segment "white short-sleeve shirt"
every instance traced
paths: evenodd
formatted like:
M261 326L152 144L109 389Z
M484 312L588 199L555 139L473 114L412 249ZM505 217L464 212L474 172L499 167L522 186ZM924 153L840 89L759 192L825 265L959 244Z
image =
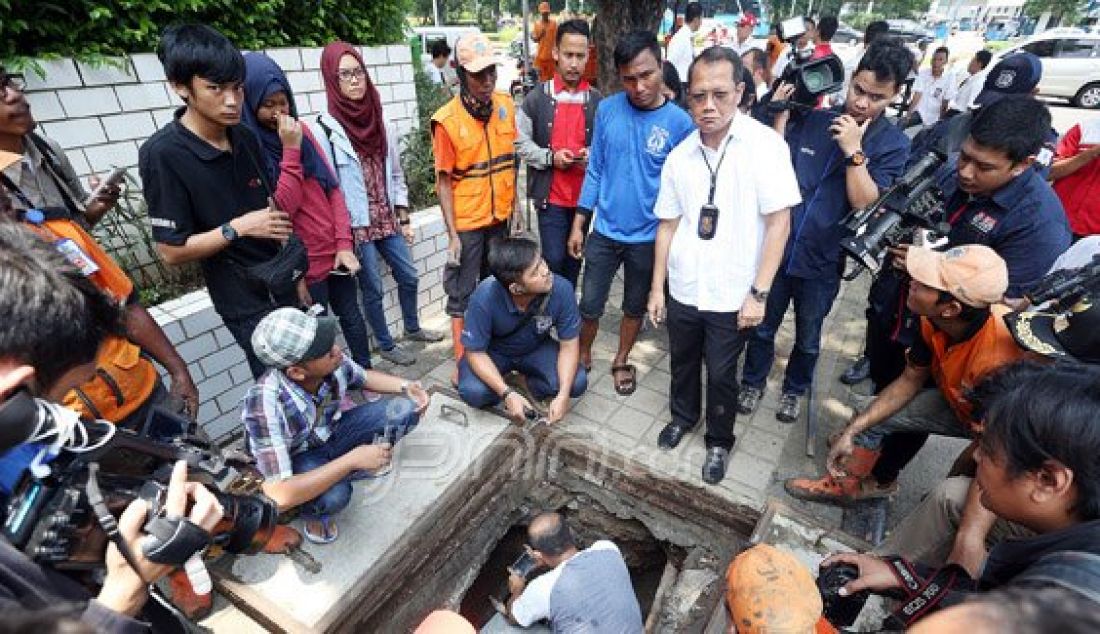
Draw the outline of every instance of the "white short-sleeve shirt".
M668 254L668 279L670 294L678 302L706 311L733 313L739 310L756 276L765 230L764 216L797 205L801 196L787 144L781 135L746 115L738 113L734 118L726 138L716 151L705 147L697 130L672 150L663 166L660 189L655 207L655 215L662 220L679 219ZM713 168L717 173L714 203L719 210L715 234L709 241L698 236L699 212L708 201ZM719 162L724 146L726 157Z
M528 627L537 621L549 618L551 595L554 586L568 562L572 559L563 562L548 572L531 581L512 605L511 610L513 617L521 627ZM588 548L578 552L574 557L586 552L601 550L610 550L619 551L618 547L612 542L607 540L598 540Z
M921 93L922 96L916 110L920 113L923 127L929 127L939 121L943 103L954 99L957 88L957 84L953 73L945 69L939 78L934 77L930 68L920 70L913 87L913 93Z

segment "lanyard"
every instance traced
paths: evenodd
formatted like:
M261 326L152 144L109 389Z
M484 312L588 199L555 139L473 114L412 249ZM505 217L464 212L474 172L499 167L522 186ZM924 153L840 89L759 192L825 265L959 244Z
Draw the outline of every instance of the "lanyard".
M727 136L718 161L716 167L712 170L704 148L700 146L700 152L710 174L710 187L709 191L708 204L713 205L715 196L717 178L718 172L726 155L731 137Z
M20 200L20 201L28 210L36 207L29 199L22 190L11 181L7 175L0 172L0 181L10 193Z

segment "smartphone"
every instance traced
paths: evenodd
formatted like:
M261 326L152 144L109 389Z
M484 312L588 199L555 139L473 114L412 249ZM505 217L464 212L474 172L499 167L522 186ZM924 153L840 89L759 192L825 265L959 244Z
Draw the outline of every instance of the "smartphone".
M106 178L104 178L92 193L89 199L95 199L105 190L111 188L120 186L127 172L126 168L114 168Z
M512 573L525 579L527 579L531 572L537 567L537 563L531 553L525 549L512 565L507 569Z
M347 276L351 276L352 272L344 265L340 265L330 271L330 275Z

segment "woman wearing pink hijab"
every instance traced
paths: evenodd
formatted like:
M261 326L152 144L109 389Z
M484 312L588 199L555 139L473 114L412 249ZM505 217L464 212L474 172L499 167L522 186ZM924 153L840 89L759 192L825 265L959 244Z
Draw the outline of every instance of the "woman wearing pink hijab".
M407 189L397 147L397 134L385 122L380 97L369 76L358 50L346 42L337 41L326 46L322 52L321 71L327 94L328 113L319 114L317 140L335 167L351 218L355 249L362 267L358 275L363 294L365 312L383 358L400 365L415 364L415 355L396 345L387 325L383 304L383 284L378 259L380 254L392 270L397 286L406 339L429 342L441 341L443 334L420 328L417 311L418 277L409 248L415 235L409 219Z

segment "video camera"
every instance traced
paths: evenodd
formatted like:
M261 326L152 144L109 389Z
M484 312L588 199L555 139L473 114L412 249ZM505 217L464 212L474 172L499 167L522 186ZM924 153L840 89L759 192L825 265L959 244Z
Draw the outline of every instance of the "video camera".
M1100 289L1100 254L1094 256L1090 262L1076 269L1060 270L1051 273L1044 278L1028 293L1024 294L1033 306L1039 306L1048 302L1052 302L1051 308L1056 311L1069 310L1088 295L1095 296Z
M820 96L839 91L843 85L845 77L844 63L834 54L811 60L812 51L798 49L797 41L805 32L805 23L803 18L797 17L782 21L780 28L780 37L789 44L789 53L790 59L779 78L774 82L773 89L783 83L791 84L795 87L794 92L788 100L770 101L767 107L773 112L788 110L808 111L816 107Z
M147 435L157 426L186 430L190 421L156 408L141 434L120 428L103 421L83 425L70 410L32 398L27 392L19 392L0 407L0 421L35 421L36 437L52 431L71 438L77 425L85 433L86 450L62 451L47 469L33 467L13 490L2 527L3 536L32 559L62 571L89 571L102 568L109 535L114 529L114 520L132 500L142 496L156 509L156 496L164 491L176 461L183 460L188 464L188 480L202 483L212 491L224 509L223 518L213 530L213 548L232 553L255 554L268 542L277 524L277 504L258 491L263 478L242 460L227 459L207 441L187 433L168 440L155 440Z
M852 210L841 223L854 234L841 240L841 248L862 265L874 273L881 268L888 247L912 242L917 229L926 229L944 237L951 229L944 220L944 196L936 184L936 173L946 160L943 155L933 151L929 153L903 175L899 181L866 208Z

